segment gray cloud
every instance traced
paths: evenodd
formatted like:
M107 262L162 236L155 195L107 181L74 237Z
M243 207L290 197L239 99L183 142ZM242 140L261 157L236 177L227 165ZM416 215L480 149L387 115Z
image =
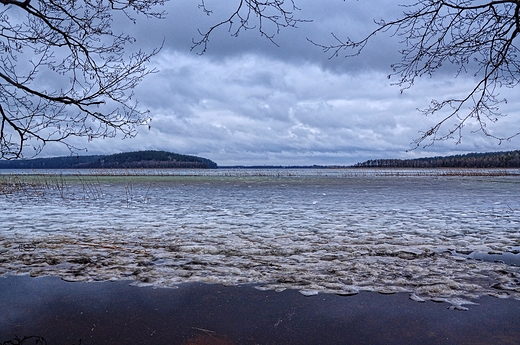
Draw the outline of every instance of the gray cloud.
M130 150L162 149L208 157L221 165L250 164L351 164L368 159L391 157L399 158L513 149L517 148L518 138L499 146L497 142L478 133L470 134L474 128L468 127L461 144L455 146L454 141L438 143L431 147L407 152L411 147L410 142L440 118L422 116L416 108L426 108L431 100L462 94L472 86L472 77L463 75L456 79L449 73L419 80L413 88L402 93L386 77L390 70L390 64L398 60L398 39L387 36L377 37L360 58L330 58L318 48L307 41L307 37L322 43L332 42L331 31L341 37L362 35L375 27L372 18L397 16L401 10L392 0L374 4L334 1L300 1L301 17L315 20L311 23L302 23L298 29L288 28L275 38L278 46L261 37L253 29L235 38L222 28L212 36L208 52L202 56L190 51L191 39L197 37L197 29L204 29L229 12L216 2L207 3L216 12L208 18L192 1L170 1L165 9L170 13L166 20L140 20L137 25L126 25L124 29L138 38L136 46L149 50L165 41L164 47L152 64L159 72L148 77L135 91L142 106L151 110L151 130L142 129L136 138L122 141L118 139L100 140L89 143L78 141L78 145L88 147L89 153L111 153ZM512 90L505 89L502 94L511 101L501 109L510 116L490 125L494 133L500 134L517 127L520 105ZM49 146L43 153L49 155L67 153L56 146Z

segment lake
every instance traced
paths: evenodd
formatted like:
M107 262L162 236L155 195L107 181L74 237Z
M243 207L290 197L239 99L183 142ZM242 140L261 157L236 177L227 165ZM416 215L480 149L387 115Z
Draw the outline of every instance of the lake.
M413 300L445 301L461 311L471 306L471 299L486 296L520 298L520 170L370 170L338 169L219 169L214 170L160 170L82 171L2 171L0 177L0 274L56 275L68 281L132 280L138 286L173 287L183 283L212 283L228 285L253 284L260 290L296 289L305 295L324 293L351 295L365 290L383 293L408 292Z

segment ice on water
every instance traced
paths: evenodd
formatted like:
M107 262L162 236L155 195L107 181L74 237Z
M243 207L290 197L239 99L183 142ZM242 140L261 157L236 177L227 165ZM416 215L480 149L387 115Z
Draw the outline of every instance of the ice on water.
M58 275L69 281L86 281L132 279L136 285L171 287L184 282L204 282L230 285L252 283L261 289L298 289L306 296L322 293L349 295L362 291L377 291L383 293L410 292L412 300L444 299L462 311L469 298L485 295L520 298L520 178L516 176L446 176L432 172L428 174L384 174L335 170L271 170L267 171L217 170L213 172L157 174L142 176L136 173L108 176L60 175L55 187L50 182L45 189L26 189L0 196L0 274Z

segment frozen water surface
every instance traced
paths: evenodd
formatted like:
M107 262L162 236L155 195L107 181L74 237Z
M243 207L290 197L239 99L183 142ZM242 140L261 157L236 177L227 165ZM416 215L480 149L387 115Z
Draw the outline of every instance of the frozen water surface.
M461 309L468 299L483 295L520 298L520 178L517 171L495 174L425 171L280 170L219 170L210 171L119 171L101 175L49 172L43 175L22 175L18 172L0 175L0 236L0 274L60 275L65 280L78 281L135 279L135 284L169 287L185 282L208 282L228 285L254 283L261 289L299 289L305 296L318 293L354 294L361 290L385 293L410 292L413 300L446 300Z

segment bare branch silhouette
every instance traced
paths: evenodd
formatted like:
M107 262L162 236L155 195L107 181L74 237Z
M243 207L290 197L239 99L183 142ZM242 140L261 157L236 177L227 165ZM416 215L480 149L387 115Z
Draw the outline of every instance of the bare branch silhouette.
M294 1L295 0L268 0L264 1L252 0L239 0L235 11L225 19L209 28L205 31L199 31L200 39L193 41L192 50L196 49L200 49L199 54L204 54L207 50L211 35L218 28L227 26L229 33L236 38L241 32L249 30L258 30L261 36L266 38L274 44L277 45L274 39L281 29L289 27L297 28L297 24L304 22L308 22L311 20L300 19L294 16L294 12L299 10ZM210 15L214 12L208 8L204 0L201 0L199 7L206 15Z
M392 21L378 20L376 29L360 40L348 38L342 39L333 34L334 44L328 45L312 42L334 57L344 54L348 57L358 56L372 38L379 34L388 32L393 36L399 37L404 48L400 51L402 58L401 62L392 65L392 73L388 76L399 78L393 85L401 86L401 92L413 86L417 78L431 76L445 64L457 65L456 77L463 73L471 73L477 79L473 88L467 91L464 97L441 100L433 100L428 108L420 110L424 115L440 114L442 119L435 125L423 132L413 141L414 147L432 145L437 141L455 139L458 144L461 140L464 127L472 121L476 122L481 132L502 142L520 134L520 128L511 128L511 133L504 137L494 135L487 125L496 121L505 114L500 113L500 104L507 103L506 99L500 97L500 87L513 88L518 86L520 79L520 52L518 44L518 38L520 30L520 2L515 0L477 2L465 0L420 0L410 5L404 6L405 10L400 18Z
M135 136L136 126L149 122L147 112L139 109L136 102L132 100L133 88L147 75L154 72L145 66L160 48L147 53L140 50L129 55L124 48L135 41L133 37L113 32L111 28L114 12L121 11L133 22L135 14L143 14L149 17L162 18L165 13L154 11L155 6L164 4L164 0L105 1L99 0L69 1L64 0L32 1L0 0L0 48L0 158L10 159L23 157L29 146L34 148L33 154L38 154L46 143L53 142L62 142L72 150L76 149L66 139L73 137L86 137L90 139L115 136L119 132L125 137Z

